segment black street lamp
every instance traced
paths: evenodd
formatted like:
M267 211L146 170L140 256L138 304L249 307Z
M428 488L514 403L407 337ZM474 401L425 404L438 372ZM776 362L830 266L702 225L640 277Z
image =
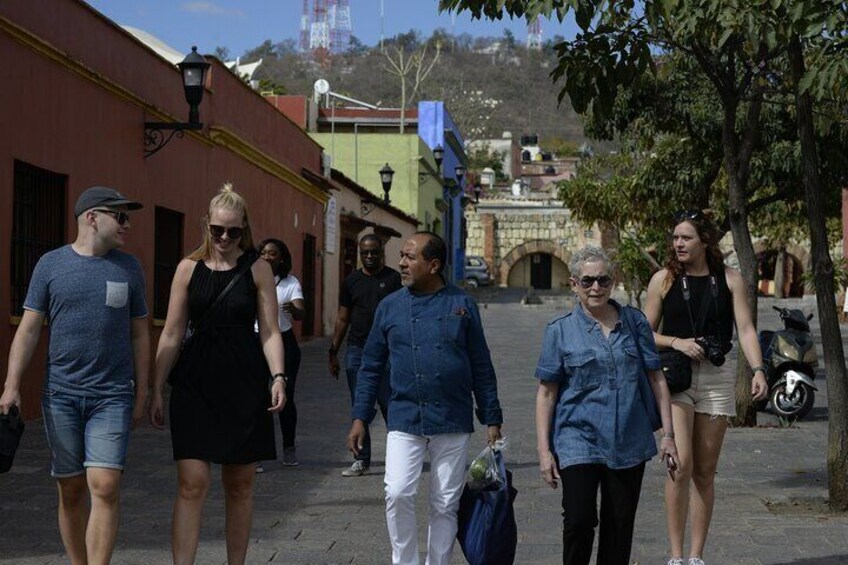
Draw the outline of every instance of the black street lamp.
M439 145L433 149L433 153L434 159L439 170L441 169L441 165L444 157L444 151L443 146Z
M381 168L379 172L384 192L384 201L387 205L390 203L389 194L391 188L393 177L395 171L386 163L384 167Z
M482 187L480 183L476 183L473 188L475 196L475 203L479 203L479 198L482 191Z
M466 172L466 167L461 164L458 164L455 168L455 175L458 184L461 184L463 178Z
M189 109L188 122L145 122L144 141L144 158L149 157L164 147L175 135L181 138L185 130L201 130L203 126L199 119L198 107L202 100L205 81L205 76L210 65L203 56L197 53L197 47L193 45L191 53L186 56L184 60L177 64L181 72L185 96ZM171 132L166 136L164 132Z

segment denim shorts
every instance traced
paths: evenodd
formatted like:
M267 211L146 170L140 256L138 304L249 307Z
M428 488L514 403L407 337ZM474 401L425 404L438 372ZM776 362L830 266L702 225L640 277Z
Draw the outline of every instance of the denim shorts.
M42 408L46 434L52 457L51 475L57 479L82 475L87 467L94 467L123 470L127 453L134 401L132 396L127 395L104 397L93 397L77 396L54 390L45 390L42 396Z

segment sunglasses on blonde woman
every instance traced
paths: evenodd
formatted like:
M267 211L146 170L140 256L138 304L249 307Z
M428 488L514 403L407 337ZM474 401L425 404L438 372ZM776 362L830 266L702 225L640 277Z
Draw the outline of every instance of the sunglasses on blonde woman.
M221 238L226 233L229 239L234 240L240 239L242 237L244 229L241 227L231 227L227 228L219 225L210 224L209 227L210 234L215 238Z

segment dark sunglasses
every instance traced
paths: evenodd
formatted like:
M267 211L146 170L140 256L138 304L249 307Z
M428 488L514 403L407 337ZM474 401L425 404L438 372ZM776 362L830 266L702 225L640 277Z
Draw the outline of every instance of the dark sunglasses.
M378 256L382 254L382 250L378 249L374 250L360 250L359 252L361 256Z
M613 281L612 277L605 275L600 276L585 276L578 279L573 279L578 285L585 289L589 289L593 287L596 282L601 288L606 288L610 287Z
M244 228L240 227L231 227L227 228L223 226L210 224L209 227L210 234L215 238L221 238L226 233L229 239L234 240L240 239L243 234Z
M697 209L692 209L690 210L683 210L677 211L674 215L674 219L675 223L680 223L680 222L689 220L694 221L701 221L704 219L704 215L702 211Z
M93 209L92 212L98 212L107 214L111 216L115 219L118 224L122 226L128 223L130 218L128 212L110 210L108 209Z

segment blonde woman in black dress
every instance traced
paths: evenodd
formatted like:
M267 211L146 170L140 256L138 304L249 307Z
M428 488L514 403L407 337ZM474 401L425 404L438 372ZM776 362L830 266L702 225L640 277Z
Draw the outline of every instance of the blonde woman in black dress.
M254 471L258 461L276 458L272 413L282 409L286 400L283 345L277 319L277 303L273 274L268 262L255 259L246 202L226 184L210 202L202 245L178 265L172 285L167 318L157 349L153 394L149 411L151 423L160 429L164 427L163 385L180 354L180 344L190 320L196 331L191 345L183 350L179 374L173 379L169 412L174 458L177 462L178 490L173 513L172 548L174 564L194 564L200 531L202 508L210 485L211 463L221 464L226 513L227 562L231 565L244 564L252 520ZM210 309L218 296L240 271L244 271L222 302ZM259 339L254 331L254 321L259 320Z

